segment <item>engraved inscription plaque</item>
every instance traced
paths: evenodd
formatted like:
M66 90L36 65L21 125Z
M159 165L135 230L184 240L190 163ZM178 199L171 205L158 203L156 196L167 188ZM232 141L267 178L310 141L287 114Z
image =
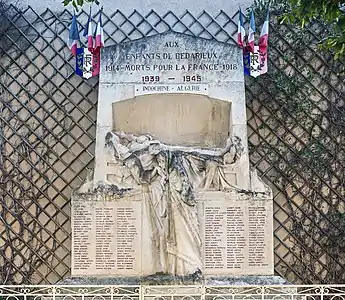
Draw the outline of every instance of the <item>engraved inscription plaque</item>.
M230 120L231 110L230 112L231 103L224 101L212 99L203 95L183 94L155 94L151 95L140 96L130 100L113 103L113 131L119 131L130 132L136 134L141 134L150 133L161 141L169 144L173 144L208 147L220 147L224 146L231 130Z
M200 199L203 212L201 219L203 236L203 248L204 270L204 275L271 275L273 272L273 241L272 222L273 204L271 200L263 199L253 199L252 201L231 198L233 197L223 192L204 191Z
M119 199L98 200L96 199L86 200L74 197L72 203L73 207L72 214L72 241L73 247L72 251L73 255L72 260L72 274L85 275L106 275L110 274L119 275L126 275L141 274L141 238L142 196L136 194L135 196Z

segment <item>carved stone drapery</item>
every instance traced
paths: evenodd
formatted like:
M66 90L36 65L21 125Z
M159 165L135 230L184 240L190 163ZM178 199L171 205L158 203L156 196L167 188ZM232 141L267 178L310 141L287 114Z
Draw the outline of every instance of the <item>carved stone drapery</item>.
M113 184L122 189L142 189L145 193L145 205L146 213L149 217L151 236L152 258L155 272L160 272L179 275L191 274L197 272L201 266L201 242L196 203L196 192L200 190L215 190L236 189L234 185L227 180L225 169L239 159L243 151L241 140L237 137L229 138L225 147L210 149L168 145L156 140L149 134L139 136L122 132L108 132L106 136L106 147L113 150L116 173L109 184Z

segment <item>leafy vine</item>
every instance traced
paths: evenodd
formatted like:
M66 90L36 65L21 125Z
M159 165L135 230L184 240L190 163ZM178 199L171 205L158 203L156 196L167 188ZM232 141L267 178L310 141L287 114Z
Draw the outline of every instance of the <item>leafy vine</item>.
M285 200L283 204L276 200L277 211L275 215L276 224L276 236L285 247L276 249L276 254L281 262L276 269L278 274L295 283L343 283L345 279L345 200L344 160L345 156L345 107L344 64L333 59L332 54L321 50L318 46L327 33L327 28L320 20L307 25L302 29L296 26L279 23L280 16L289 11L288 2L283 0L272 1L270 9L271 19L269 38L269 73L256 79L248 78L246 83L248 107L259 116L267 122L256 122L257 126L252 126L256 136L260 137L260 142L251 145L252 161L255 165L262 157L266 157L266 161L274 166L273 171L267 171L268 167L260 168L268 181L274 183L277 200L282 194ZM253 3L259 25L265 18L268 1L260 0Z

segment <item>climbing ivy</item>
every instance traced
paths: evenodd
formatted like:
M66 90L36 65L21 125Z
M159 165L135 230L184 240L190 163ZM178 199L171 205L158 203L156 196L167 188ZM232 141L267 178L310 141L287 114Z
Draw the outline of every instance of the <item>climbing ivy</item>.
M297 24L280 22L292 11L289 1L273 0L270 7L269 58L268 74L246 79L248 108L257 113L265 122L257 122L258 126L250 125L260 140L250 147L253 164L260 163L257 153L275 166L271 172L261 168L267 180L280 187L279 193L284 195L286 203L283 207L277 207L276 219L278 228L286 226L290 233L288 240L289 265L281 266L275 271L293 282L314 283L340 283L345 281L345 203L344 195L345 187L344 173L345 149L345 106L344 65L335 59L334 53L319 48L331 28L321 20L311 20L302 27ZM256 0L250 9L254 10L257 24L263 24L269 1Z

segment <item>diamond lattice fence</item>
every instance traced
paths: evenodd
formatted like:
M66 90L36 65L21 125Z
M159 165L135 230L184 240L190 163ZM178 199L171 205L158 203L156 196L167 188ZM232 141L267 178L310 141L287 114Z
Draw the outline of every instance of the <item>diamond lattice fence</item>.
M93 167L97 103L98 78L84 80L74 74L74 60L65 44L72 15L67 9L58 15L48 9L40 15L30 8L22 9L12 6L2 8L0 39L0 111L0 282L4 284L19 283L54 283L69 275L71 257L70 198L72 190L79 186ZM272 14L269 73L257 79L249 78L246 83L249 141L251 162L274 191L275 209L275 272L294 283L343 282L345 278L345 256L344 146L345 112L344 77L338 73L345 66L331 59L329 54L320 52L313 45L322 38L323 32L318 24L313 24L301 32L290 26L279 25ZM223 11L213 16L204 11L197 16L187 11L179 16L170 11L161 16L154 11L144 14L134 11L129 16L118 11L103 15L106 45L132 40L171 30L228 43L235 43L234 36L237 30L237 14L230 15ZM85 24L87 14L82 10L77 17L80 24Z

